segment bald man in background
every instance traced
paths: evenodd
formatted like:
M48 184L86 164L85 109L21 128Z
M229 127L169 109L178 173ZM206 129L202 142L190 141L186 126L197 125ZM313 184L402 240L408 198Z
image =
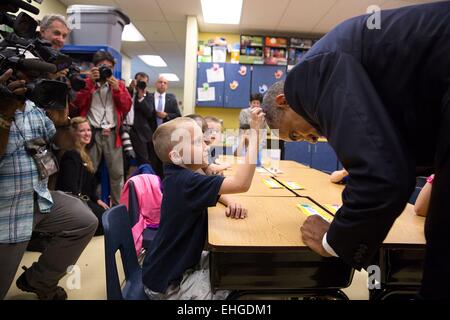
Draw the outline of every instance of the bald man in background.
M159 126L163 123L167 122L178 117L181 117L181 113L178 107L178 103L175 94L167 93L169 81L163 76L159 75L155 83L155 93L150 94L150 98L153 103L155 107L155 122L156 123L152 124L155 128ZM155 172L163 179L163 173L162 164L154 151L150 156L150 161Z

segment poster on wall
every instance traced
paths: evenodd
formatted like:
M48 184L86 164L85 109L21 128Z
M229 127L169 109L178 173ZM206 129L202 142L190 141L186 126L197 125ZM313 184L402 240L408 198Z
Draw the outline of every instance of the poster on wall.
M219 65L215 65L211 68L206 70L207 76L207 81L208 83L221 82L225 81L224 70L224 68L223 67L219 67Z
M215 101L215 88L213 87L199 87L201 88L197 88L197 100L198 102L211 101Z

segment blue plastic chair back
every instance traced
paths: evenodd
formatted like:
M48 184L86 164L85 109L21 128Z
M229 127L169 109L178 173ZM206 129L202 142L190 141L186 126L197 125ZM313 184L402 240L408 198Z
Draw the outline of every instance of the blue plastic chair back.
M148 299L144 291L142 280L142 270L139 264L134 245L128 213L125 205L120 205L107 210L103 215L102 220L104 229L105 249L106 283L108 300L144 300ZM115 255L118 250L120 251L125 277L125 285L122 290L119 278L118 273Z
M414 205L420 192L425 184L426 184L426 181L427 177L418 176L420 177L416 177L416 185L415 189L412 194L408 202Z
M142 164L132 173L130 177L132 177L141 174L150 174L157 175L150 164Z

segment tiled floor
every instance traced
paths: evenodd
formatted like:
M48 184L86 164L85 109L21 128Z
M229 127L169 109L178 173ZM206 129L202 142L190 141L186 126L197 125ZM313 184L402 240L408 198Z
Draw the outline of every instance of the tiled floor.
M80 269L80 278L76 277L74 273L66 276L60 281L60 285L66 289L71 300L101 300L106 299L105 270L104 261L104 241L102 236L93 238L78 261L77 265ZM343 290L351 300L368 300L367 279L367 272L355 272L352 284L349 288ZM36 299L36 295L20 291L15 285L15 281L22 271L20 268L13 283L5 299ZM24 256L21 265L30 266L38 257L40 253L27 252ZM79 279L80 289L75 288L78 283L77 279Z

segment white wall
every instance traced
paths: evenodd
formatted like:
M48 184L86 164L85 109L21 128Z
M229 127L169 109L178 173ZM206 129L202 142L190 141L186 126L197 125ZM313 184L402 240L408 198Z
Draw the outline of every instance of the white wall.
M128 56L123 53L121 53L122 55L122 79L124 79L127 86L129 84L132 78L131 71L131 60Z
M183 115L194 113L195 109L196 85L197 65L198 27L197 18L194 16L188 16L187 19L186 42L185 60L184 85L184 93L183 104L184 108Z

